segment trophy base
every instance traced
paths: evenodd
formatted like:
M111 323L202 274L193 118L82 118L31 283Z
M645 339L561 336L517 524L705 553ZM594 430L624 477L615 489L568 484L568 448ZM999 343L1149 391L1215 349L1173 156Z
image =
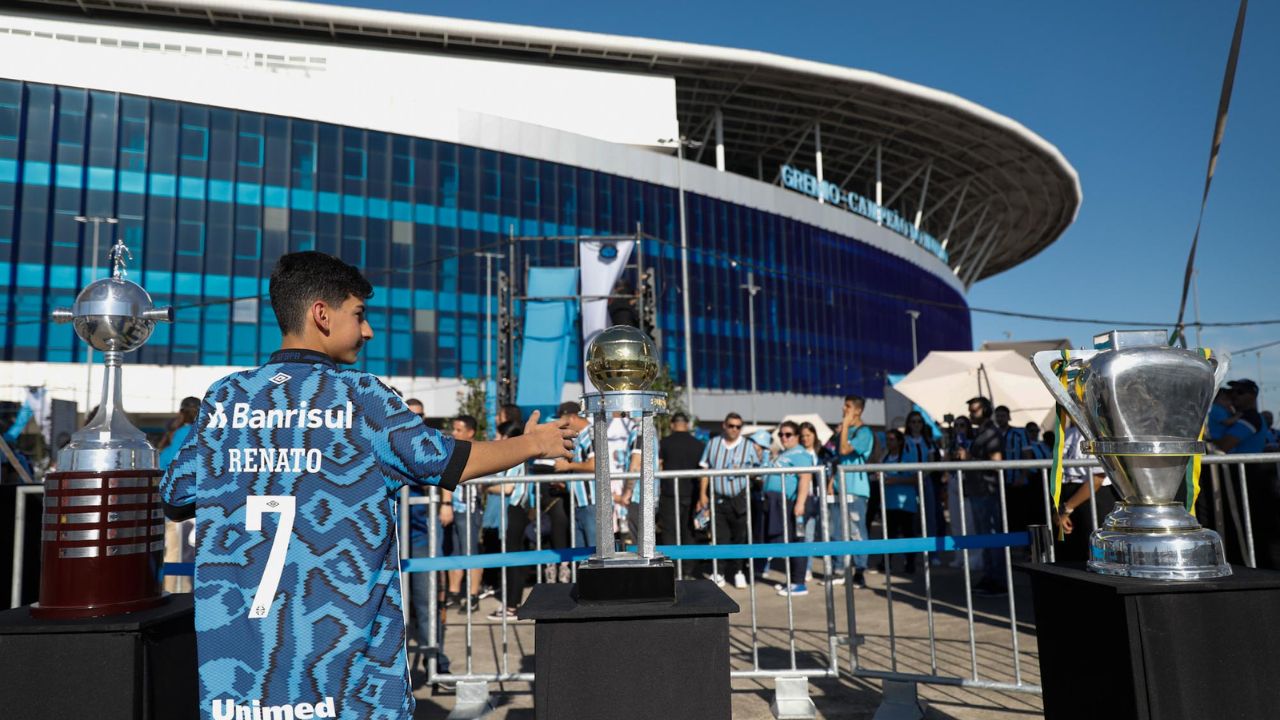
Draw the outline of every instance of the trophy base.
M675 602L676 574L674 565L668 558L622 558L603 560L592 558L578 568L575 598L581 604L632 602Z
M1233 572L1225 560L1222 541L1216 532L1204 528L1188 531L1160 532L1139 532L1102 528L1093 532L1090 539L1091 558L1086 565L1090 571L1101 574L1160 580L1184 581L1209 579L1230 576Z

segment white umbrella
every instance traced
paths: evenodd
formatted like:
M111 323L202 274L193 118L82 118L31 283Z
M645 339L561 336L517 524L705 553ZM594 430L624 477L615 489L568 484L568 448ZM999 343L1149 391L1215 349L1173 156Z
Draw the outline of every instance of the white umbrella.
M966 401L978 395L989 397L995 406L1005 405L1010 409L1011 425L1019 427L1033 421L1043 427L1051 420L1055 402L1028 360L1013 351L979 351L965 352L933 351L913 370L895 385L895 389L923 408L934 418L940 420L947 414L967 415Z

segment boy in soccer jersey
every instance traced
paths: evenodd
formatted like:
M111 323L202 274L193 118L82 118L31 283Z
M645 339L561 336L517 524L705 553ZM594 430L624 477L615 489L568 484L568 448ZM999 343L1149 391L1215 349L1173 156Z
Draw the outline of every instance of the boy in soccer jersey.
M373 337L364 306L373 288L357 269L321 252L301 252L281 256L270 281L271 302L283 334L282 346L262 367L234 373L214 383L202 401L194 427L160 485L166 513L172 520L196 517L195 603L202 718L409 718L413 712L399 572L396 498L403 485L436 485L450 490L465 480L498 472L533 458L567 458L573 436L562 421L538 425L536 412L521 437L490 443L457 441L427 427L401 398L371 374L338 368L355 362L362 345Z

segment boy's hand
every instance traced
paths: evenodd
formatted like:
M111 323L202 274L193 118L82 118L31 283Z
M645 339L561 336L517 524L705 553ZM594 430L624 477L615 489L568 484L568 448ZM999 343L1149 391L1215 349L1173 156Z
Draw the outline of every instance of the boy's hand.
M534 410L526 424L524 435L534 438L535 445L539 452L538 458L549 459L568 459L572 457L573 444L576 434L568 425L568 419L559 419L539 425L540 411Z

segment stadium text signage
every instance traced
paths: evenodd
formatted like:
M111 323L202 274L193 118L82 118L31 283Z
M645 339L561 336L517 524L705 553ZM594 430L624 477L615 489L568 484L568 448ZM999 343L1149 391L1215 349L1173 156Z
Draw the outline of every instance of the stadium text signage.
M845 207L850 211L877 222L904 236L933 253L944 262L948 262L948 253L932 235L919 229L912 223L893 210L884 208L873 201L853 191L847 191L825 180L820 183L812 173L800 170L789 165L783 165L781 169L782 185L787 188L814 197L821 197L829 204Z

